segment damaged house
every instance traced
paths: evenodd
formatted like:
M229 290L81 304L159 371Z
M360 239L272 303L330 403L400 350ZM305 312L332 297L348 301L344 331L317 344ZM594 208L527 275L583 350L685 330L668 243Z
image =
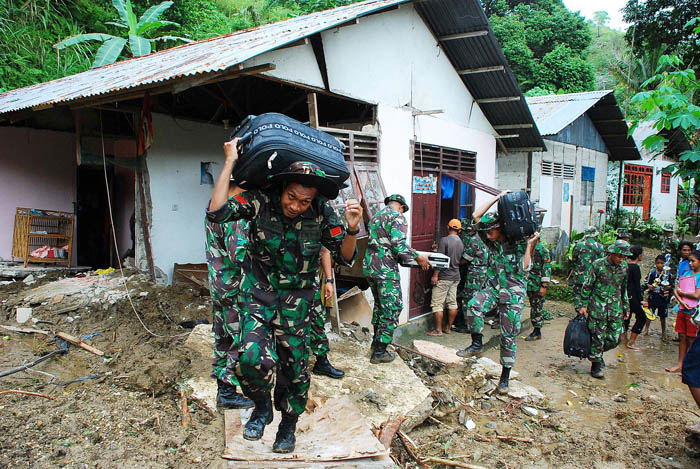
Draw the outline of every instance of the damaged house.
M329 132L345 144L351 184L338 199L362 196L368 217L382 207L385 195L402 192L411 203L409 240L416 249L429 250L451 218L469 216L474 207L496 192L496 147L510 153L543 150L544 144L516 81L502 53L478 0L371 0L176 47L0 95L0 259L12 260L15 209L59 210L75 214L72 262L99 268L117 264L117 258L133 248L136 266L162 283L172 283L174 263L205 263L204 211L223 160L222 145L238 122L250 114L280 112ZM404 305L401 322L428 312L430 283L427 274L402 269ZM59 246L31 231L30 244ZM356 268L340 273L338 277L363 282ZM118 243L113 247L112 226Z

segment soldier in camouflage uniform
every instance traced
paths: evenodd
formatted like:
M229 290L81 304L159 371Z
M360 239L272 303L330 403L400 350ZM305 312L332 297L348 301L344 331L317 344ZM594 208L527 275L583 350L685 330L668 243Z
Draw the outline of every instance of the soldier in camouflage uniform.
M619 228L616 233L616 236L617 240L622 240L628 242L629 242L630 238L631 238L631 234L629 230L625 228Z
M535 244L539 238L539 233L535 233L531 238L514 241L507 240L502 232L498 214L485 212L509 191L504 191L474 211L474 220L479 219L491 249L488 263L487 276L496 274L495 286L492 279L488 279L487 286L476 294L468 303L468 317L472 318L472 345L456 353L460 356L470 356L480 353L483 347L483 314L497 304L501 330L500 349L500 359L502 371L498 386L498 393L508 393L510 372L514 364L517 346L517 336L520 331L521 320L520 315L526 294L526 277L531 267L531 257Z
M588 359L592 362L591 375L596 378L601 379L605 376L602 371L603 352L613 349L619 345L621 335L623 331L623 321L630 313L627 291L627 265L624 261L626 257L631 255L629 243L623 240L618 240L608 247L608 256L595 260L587 274L585 282L581 292L583 304L578 313L587 316L588 327L591 334L591 351Z
M403 196L395 193L384 200L386 206L372 217L368 226L369 235L368 244L363 262L363 272L369 283L374 299L374 305L372 322L374 330L370 363L390 362L396 357L385 349L391 341L403 306L399 269L399 260L406 262L415 259L423 270L428 270L429 264L427 256L419 254L406 243L407 224L403 213L408 212L408 206Z
M329 351L329 344L325 329L325 325L327 317L326 310L321 297L323 292L326 301L333 297L334 291L332 262L330 252L325 248L321 248L321 266L324 272L325 278L324 286L322 289L320 283L320 279L317 275L317 289L314 299L311 318L309 335L311 352L315 355L315 363L312 369L312 374L327 376L331 378L338 379L342 378L345 372L332 366L328 359L327 355Z
M486 226L480 223L478 226L472 224L476 229L472 230L470 236L465 238L463 242L465 247L462 257L466 269L465 280L461 292L461 304L468 332L474 333L476 328L479 331L483 329L483 314L496 306L496 302L488 302L493 306L488 310L478 312L482 314L481 316L469 315L469 310L468 306L469 302L476 294L487 286L489 280L491 280L492 286L496 285L495 280L497 277L494 268L488 269L488 262L490 249L488 245L489 241L485 238ZM481 321L481 325L475 326L475 322Z
M604 248L596 239L598 232L595 226L589 226L586 230L584 238L577 243L572 252L572 262L573 266L572 279L573 286L572 290L574 307L577 313L580 309L582 304L581 297L581 290L586 278L586 274L591 265L597 259L605 256Z
M288 453L294 450L296 425L299 415L305 410L310 380L308 369L308 329L320 260L321 246L325 246L338 264L350 266L356 257L356 238L363 210L355 199L347 199L345 214L348 232L327 199L335 199L340 188L315 165L305 162L293 162L285 171L270 177L266 188L247 191L227 200L223 184L227 182L237 158L237 138L224 145L226 161L214 190L207 217L211 222L224 223L241 219L249 220L249 243L243 266L244 275L238 299L241 316L240 351L236 373L245 395L254 401L255 408L243 431L243 437L250 440L261 439L266 425L272 421L271 390L275 381L274 404L283 416L273 446L273 452Z
M544 320L542 315L542 311L545 301L546 292L551 274L551 263L549 250L539 240L534 249L532 256L532 266L528 276L527 287L527 294L530 306L530 316L533 327L533 332L524 340L532 341L541 339L541 329L544 325Z
M663 229L664 233L660 240L660 249L662 254L671 254L670 266L673 274L675 274L678 264L680 261L680 251L679 246L680 240L674 234L674 224L669 222L664 224Z
M220 224L214 223L205 218L206 250L213 315L214 351L212 377L217 379L217 408L248 408L254 405L252 401L237 393L238 380L235 375L235 366L238 356L239 315L236 302L241 280L240 259L236 255L245 249L247 233L243 233L247 228L245 222L237 222Z

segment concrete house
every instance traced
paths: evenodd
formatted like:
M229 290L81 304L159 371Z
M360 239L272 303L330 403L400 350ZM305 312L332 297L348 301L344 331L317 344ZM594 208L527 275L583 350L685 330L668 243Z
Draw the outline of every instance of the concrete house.
M670 144L658 154L654 154L643 147L642 142L648 137L656 133L650 122L641 123L635 130L633 136L642 157L641 161L633 163L625 163L622 171L623 179L623 184L619 202L619 208L635 212L643 219L653 218L661 223L670 222L675 222L677 207L679 179L665 169L669 166L678 161L680 153L691 148L683 135L667 135Z
M592 224L598 225L605 222L607 194L608 161L640 160L641 156L634 140L627 136L628 127L612 90L598 91L526 98L537 126L545 141L546 151L510 152L499 152L497 160L498 188L521 189L529 190L532 201L546 210L543 221L543 228L557 228L570 235L572 230L580 231Z
M222 145L238 122L250 114L278 111L333 134L346 145L346 161L351 171L351 184L338 199L361 195L369 216L382 206L385 194L403 193L410 201L411 243L418 249L430 248L449 218L466 214L496 187L496 146L512 152L543 147L543 142L478 0L372 0L181 46L0 95L0 258L10 259L15 206L76 212L77 232L74 249L79 262L101 267L117 261L111 245L111 225L116 229L119 254L132 245L130 219L133 224L136 266L164 282L172 282L174 263L204 263L204 211L223 160ZM427 311L429 279L402 268L402 283L405 305L401 322ZM502 138L514 126L522 129L517 137ZM341 277L357 278L358 262L352 271L342 272ZM107 204L105 179L109 184L111 211Z

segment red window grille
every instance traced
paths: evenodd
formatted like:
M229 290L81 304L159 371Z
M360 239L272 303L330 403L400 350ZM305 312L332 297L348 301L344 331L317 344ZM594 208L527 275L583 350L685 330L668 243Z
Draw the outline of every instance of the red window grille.
M624 174L623 199L623 206L642 206L644 201L644 191L645 181L648 180L653 173L653 168L648 166L636 165L625 165Z
M663 172L661 176L661 187L660 192L663 193L670 193L670 184L671 174L667 172Z

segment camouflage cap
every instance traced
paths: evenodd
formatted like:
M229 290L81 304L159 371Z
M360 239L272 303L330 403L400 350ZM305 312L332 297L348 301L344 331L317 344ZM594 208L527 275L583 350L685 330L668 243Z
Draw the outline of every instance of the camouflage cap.
M501 226L500 220L497 213L490 212L483 215L480 220L477 228L481 231L487 231L494 228L500 228Z
M407 205L406 200L402 195L398 194L392 194L384 199L384 201L385 205L392 201L393 201L400 203L403 207L405 212L409 211L409 206Z
M590 226L586 228L585 232L585 236L589 237L593 237L598 235L598 231L596 227L594 226Z
M669 222L668 222L663 225L663 231L674 233L674 227L673 223Z
M618 239L622 238L626 238L627 239L631 238L631 234L627 229L623 228L619 228L616 234Z
M626 256L631 256L632 254L630 250L630 245L627 241L621 240L617 240L612 244L608 247L607 252L613 254L618 254Z
M290 164L284 171L271 176L267 179L269 184L280 181L296 182L309 187L314 187L318 189L319 193L330 200L337 198L340 189L337 183L328 177L326 173L316 165L312 163L303 161L298 161Z

